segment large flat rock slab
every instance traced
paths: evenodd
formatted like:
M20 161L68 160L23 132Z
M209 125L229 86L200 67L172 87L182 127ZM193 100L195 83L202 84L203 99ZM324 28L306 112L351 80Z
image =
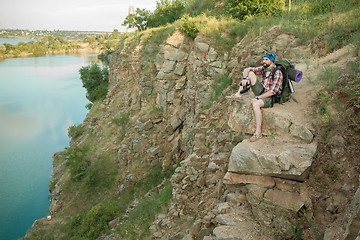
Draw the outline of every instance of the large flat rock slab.
M275 104L273 108L262 109L263 117L263 127L262 125L263 134L270 136L275 135L289 134L294 138L302 141L306 143L311 143L314 137L313 133L303 124L297 121L289 112L282 108L279 104ZM253 111L249 104L250 100L255 95L251 92L245 94L243 94L241 101L232 101L228 124L230 128L236 131L249 134L253 134L255 131L255 123Z
M263 138L253 143L248 140L245 140L237 145L232 151L230 158L228 171L230 172L247 174L252 175L258 175L278 177L291 180L304 181L308 175L311 165L316 153L317 147L317 143L307 144L296 141L289 137L284 136L272 138L269 137Z

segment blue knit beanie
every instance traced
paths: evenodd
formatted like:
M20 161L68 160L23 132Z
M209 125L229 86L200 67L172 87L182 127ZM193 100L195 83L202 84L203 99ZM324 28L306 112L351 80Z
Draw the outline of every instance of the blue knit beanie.
M272 52L269 52L265 54L264 57L268 58L268 59L274 63L275 63L276 55L276 54Z

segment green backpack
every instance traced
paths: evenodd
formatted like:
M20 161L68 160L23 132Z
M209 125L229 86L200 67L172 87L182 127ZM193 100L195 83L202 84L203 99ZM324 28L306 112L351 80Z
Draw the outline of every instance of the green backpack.
M277 70L281 71L283 75L282 90L281 94L277 94L273 96L273 102L276 102L281 104L288 101L290 98L292 93L295 91L293 86L292 81L298 82L301 80L303 73L299 70L295 69L295 64L292 62L286 59L282 59L275 62L276 67L272 70L272 78Z

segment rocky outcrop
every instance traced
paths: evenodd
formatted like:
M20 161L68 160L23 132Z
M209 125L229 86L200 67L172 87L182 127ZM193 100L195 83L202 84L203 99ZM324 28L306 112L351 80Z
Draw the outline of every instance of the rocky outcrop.
M244 101L230 103L229 116L225 118L216 111L216 103L208 110L202 110L210 96L208 86L212 78L217 78L228 71L236 83L244 66L260 64L264 50L272 47L266 36L255 40L253 45L243 41L235 46L231 56L221 56L209 45L198 38L191 44L184 38L175 33L159 53L157 57L158 61L156 65L159 71L157 75L159 92L156 101L157 107L171 109L171 104L179 105L173 101L179 98L178 92L183 90L182 107L175 110L171 118L172 128L182 125L182 133L186 132L185 139L187 157L176 170L171 179L174 198L168 214L170 220L178 217L182 218L197 213L196 230L190 227L188 231L180 230L173 236L180 236L184 239L201 239L207 235L206 239L264 239L264 232L258 229L265 227L277 229L277 234L290 237L291 233L289 222L293 217L292 211L298 211L304 207L311 209L311 202L299 181L305 181L317 148L312 132L288 113L276 108L264 110L264 133L266 137L255 143L244 140L236 145L234 136L254 132L254 123L252 110L245 104L251 97L252 92L244 96ZM299 41L292 36L281 34L274 36L280 32L277 27L268 31L276 38L277 48L288 50L278 52L283 56L291 56L297 59L300 55L301 49L294 50ZM159 235L159 229L153 234L154 238L166 239L166 225ZM225 207L217 204L224 203L229 204ZM254 219L258 221L263 227L258 226ZM218 105L226 103L220 100ZM213 124L214 129L207 128ZM264 43L260 48L259 42Z
M253 175L275 176L280 178L300 181L304 181L308 175L312 162L316 153L316 144L306 144L294 141L292 142L288 139L276 137L273 139L265 138L261 139L255 143L252 143L246 140L236 146L232 151L230 158L228 171L231 172L241 173Z
M263 134L269 136L274 137L277 135L291 135L291 140L296 139L302 141L306 143L311 143L314 137L313 133L305 126L299 122L289 113L277 107L279 106L275 104L274 108L265 109L263 112ZM248 104L247 104L254 95L252 93L248 93L243 96L244 100L240 102L234 101L232 104L228 124L233 130L249 134L253 134L255 127L255 123L253 113Z
M291 237L291 227L290 222L296 212L305 207L311 210L311 202L301 182L307 178L317 150L317 144L311 131L283 107L275 104L273 108L262 109L263 117L263 138L253 143L245 139L233 148L229 161L227 172L224 178L224 184L230 188L234 186L242 186L242 191L250 205L256 219L269 229L276 229L276 233L282 236ZM270 49L277 51L279 58L286 57L297 58L303 54L301 49L296 47L298 40L292 36L280 33L279 29L275 27L250 43L241 42L234 48L232 55L238 56L231 62L235 66L232 72L234 80L239 81L237 76L241 76L242 69L246 66L259 64L262 57L260 53ZM252 91L242 95L242 101L233 101L230 108L230 113L228 124L230 128L240 133L251 134L255 131L255 123L252 110L247 103L254 97ZM276 40L269 43L269 39Z
M174 187L173 194L174 198L168 214L171 219L178 217L183 218L197 212L196 230L190 228L186 231L179 229L178 233L185 239L202 239L207 232L208 239L264 239L263 233L254 221L255 218L263 227L275 228L278 235L291 236L289 221L293 218L292 211L298 211L304 207L311 209L311 202L299 181L305 181L317 149L312 132L289 113L277 108L263 110L264 118L264 133L266 137L255 143L244 140L236 145L234 136L252 133L254 129L253 113L246 103L253 93L244 94L244 101L230 103L229 116L225 118L216 111L216 103L208 110L203 110L210 93L208 86L212 80L230 71L234 82L238 82L242 69L250 65L259 65L264 51L273 47L268 39L269 34L276 39L276 47L280 57L290 56L296 59L301 58L302 50L295 47L299 42L295 37L280 33L279 28L273 28L264 36L254 40L254 44L247 43L245 39L234 47L231 56L221 56L208 44L198 38L192 43L178 33L170 37L157 56L157 93L156 103L158 107L173 112L170 122L173 130L181 125L187 157L176 170L171 180ZM154 238L166 239L164 228L160 237L159 230L154 233ZM217 211L221 202L229 203L229 206ZM213 129L207 128L212 124L216 127ZM245 219L245 215L254 217ZM182 99L179 109L179 98ZM219 105L226 103L220 100Z

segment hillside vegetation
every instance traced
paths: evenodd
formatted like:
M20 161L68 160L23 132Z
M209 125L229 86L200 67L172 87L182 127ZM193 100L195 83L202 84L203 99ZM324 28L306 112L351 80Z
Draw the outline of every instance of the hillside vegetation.
M243 1L232 0L222 1L205 0L174 1L160 0L154 12L138 9L135 15L125 20L138 28L136 32L120 35L116 40L116 47L104 52L102 56L110 64L107 98L93 98L93 106L82 124L68 129L72 139L69 148L54 155L54 170L49 187L52 199L50 210L53 220L40 219L35 223L24 239L222 239L213 231L220 223L219 216L231 211L220 205L236 194L237 210L243 208L252 233L262 239L319 239L344 223L343 216L359 185L358 178L360 170L358 164L360 127L360 70L359 66L360 44L360 1L330 0L292 1L290 12L288 3L279 0ZM307 84L298 87L312 90L309 95L298 95L296 102L306 102L306 121L318 144L316 156L309 176L304 182L311 201L288 221L284 221L284 230L256 222L242 193L249 191L239 185L237 190L222 184L232 149L247 136L228 127L229 105L223 97L236 89L243 64L259 64L265 51L271 50L273 42L280 34L294 41L285 49L275 49L279 57L293 56L304 72ZM277 139L279 133L269 133L268 139ZM303 186L298 182L282 186ZM296 106L294 101L281 107ZM104 92L104 80L99 84ZM342 190L345 194L337 197Z
M68 33L69 35L60 31L50 32L46 31L38 33L36 30L23 37L29 37L33 36L36 40L25 43L21 42L15 45L9 44L8 43L0 44L0 59L18 57L28 57L30 56L35 57L47 54L58 54L84 52L94 52L99 53L113 50L116 45L121 35L116 29L111 33L93 34L78 33L76 40L69 37L73 37L73 32ZM18 38L20 33L24 33L24 31L16 30L11 31L9 30L3 30L8 38L12 36L12 34ZM61 36L65 34L65 37Z

